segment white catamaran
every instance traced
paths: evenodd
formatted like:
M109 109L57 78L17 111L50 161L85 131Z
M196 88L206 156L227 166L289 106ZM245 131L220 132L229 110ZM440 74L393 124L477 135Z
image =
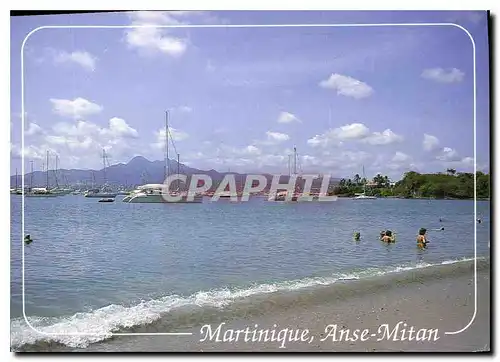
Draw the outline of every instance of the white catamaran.
M364 166L363 167L363 178L365 181L363 187L363 193L359 194L358 194L352 199L358 200L362 200L377 199L377 197L373 196L366 195L366 180Z
M191 194L181 191L178 182L176 191L169 191L172 197L179 196L181 197L176 200L169 201L164 193L166 191L166 184L146 184L138 187L122 200L123 202L134 203L203 203L203 194ZM166 180L170 174L169 159L169 134L170 134L168 122L169 113L166 110L165 133L165 156L164 179ZM180 169L179 154L177 154L177 174L179 174Z

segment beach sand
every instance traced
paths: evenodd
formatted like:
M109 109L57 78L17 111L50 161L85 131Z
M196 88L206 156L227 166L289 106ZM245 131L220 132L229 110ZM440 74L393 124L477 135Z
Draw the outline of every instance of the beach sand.
M359 280L339 282L333 285L311 288L294 292L278 293L252 298L251 302L238 304L238 314L231 310L201 323L192 322L184 321L184 328L165 330L158 328L158 332L193 332L193 336L120 336L102 343L97 343L82 351L110 351L179 352L183 351L226 352L248 351L283 352L299 351L306 352L366 352L431 351L435 352L490 351L490 262L478 260L478 274L477 313L473 323L461 333L450 335L444 333L458 331L468 324L474 313L474 265L471 261L419 269ZM242 334L239 342L198 341L205 335L199 331L203 324L210 323L212 330L216 329L221 322L225 323L222 328L221 339L226 329L254 328L256 323L259 329L279 330L283 328L309 330L309 336L314 336L312 341L300 342L285 342L285 348L279 348L281 342L245 342ZM384 333L377 333L381 325L387 324L391 331L400 322L407 324L406 331L412 326L416 329L437 329L438 340L427 341L380 339ZM327 335L325 327L336 324L338 329L366 329L377 335L365 341L333 341L331 337L322 341Z

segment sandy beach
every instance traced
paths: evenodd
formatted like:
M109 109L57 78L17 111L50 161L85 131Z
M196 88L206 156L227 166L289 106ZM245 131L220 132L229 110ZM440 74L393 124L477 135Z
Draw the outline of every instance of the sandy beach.
M183 322L187 326L173 331L192 332L193 336L133 336L116 337L103 343L97 343L82 351L148 351L152 352L185 351L221 352L246 351L286 352L297 351L320 352L350 352L431 351L435 352L472 351L490 351L490 261L478 260L478 307L474 322L463 332L456 334L444 334L460 330L468 324L474 313L474 264L470 261L424 268L365 279L350 281L288 293L262 296L240 304L236 307L216 316L206 317L204 323L196 323L188 318ZM275 332L276 338L280 330L287 328L294 337L300 337L304 330L308 331L306 341L252 341L249 333L247 343L243 331L248 327L250 331L256 328ZM216 341L216 329L221 324L219 339L234 337L232 341ZM339 331L350 329L349 339ZM365 328L367 339L363 341L359 338ZM358 328L358 340L354 342L354 332ZM234 341L237 330L241 330L238 341ZM206 332L210 327L212 332L212 341ZM409 331L413 325L414 331L411 340ZM158 332L168 332L162 328L157 327ZM404 328L406 340L400 336ZM397 332L388 336L387 332L392 333L397 326ZM229 318L231 314L237 318ZM332 332L335 324L336 332Z

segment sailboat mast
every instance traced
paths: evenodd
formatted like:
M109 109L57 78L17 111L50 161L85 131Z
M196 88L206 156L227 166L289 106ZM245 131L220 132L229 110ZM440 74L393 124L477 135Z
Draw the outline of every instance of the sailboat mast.
M30 183L30 191L32 190L33 186L33 160L30 161L31 168Z
M366 184L367 180L366 179L364 165L363 166L363 179L365 180L364 185L364 186L363 190L366 195Z
M107 182L106 181L106 170L105 155L105 151L103 148L103 172L104 184L105 186Z
M46 172L46 185L47 191L49 188L49 151L47 151L46 154L46 161L47 165Z
M297 162L296 147L294 147L294 175L298 174L297 173Z
M55 168L54 172L55 180L56 187L60 186L58 184L57 174L58 166L58 156L56 153L55 158Z
M169 173L169 166L168 164L169 160L169 156L168 133L169 133L168 120L169 114L167 109L166 113L165 128L166 137L165 138L165 162L164 179L166 179L168 177Z
M181 155L177 154L177 174L178 178L180 174L180 156ZM179 190L180 188L179 179L177 179L177 189Z

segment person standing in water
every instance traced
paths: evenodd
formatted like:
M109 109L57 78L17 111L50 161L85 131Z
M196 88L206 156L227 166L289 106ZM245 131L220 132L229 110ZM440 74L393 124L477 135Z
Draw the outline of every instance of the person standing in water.
M417 246L422 249L426 247L428 242L428 241L426 238L426 229L424 228L420 228L417 238Z
M395 238L392 234L392 231L388 230L386 232L385 230L384 236L380 239L384 242L391 243L395 242Z
M384 230L380 232L380 239L382 242L386 234L386 231Z

